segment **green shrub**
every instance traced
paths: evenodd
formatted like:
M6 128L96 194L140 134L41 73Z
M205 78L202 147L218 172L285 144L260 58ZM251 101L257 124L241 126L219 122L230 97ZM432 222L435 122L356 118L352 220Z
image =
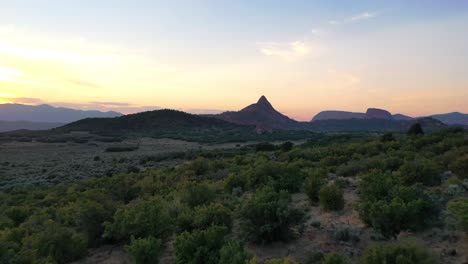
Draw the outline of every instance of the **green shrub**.
M455 159L454 161L449 164L449 169L451 170L461 178L467 178L468 180L468 154L466 154L462 156Z
M291 151L294 146L294 144L292 142L288 141L280 145L280 147L281 151L286 152Z
M33 234L25 239L25 247L35 249L36 254L40 257L45 259L49 259L58 263L67 263L77 259L86 255L87 249L86 239L83 236L76 233L71 230L60 225L52 221L48 221L45 225L42 231Z
M220 253L220 259L219 264L246 264L248 260L252 258L251 254L246 251L245 252L244 246L243 244L237 241L229 241L221 248Z
M299 263L295 261L288 257L287 258L281 259L272 259L265 261L265 264L299 264Z
M325 256L321 262L321 264L346 264L350 262L345 258L337 254L329 254Z
M361 202L358 207L359 213L362 220L386 237L391 237L396 235L403 230L410 230L415 231L422 230L430 226L438 219L439 207L437 202L434 197L428 195L421 186L405 186L399 185L397 180L395 180L391 174L384 174L377 171L363 177L359 186Z
M319 192L322 187L322 186L326 184L326 179L323 174L317 173L313 173L308 177L307 177L304 183L304 190L311 202L315 203L319 201Z
M380 244L372 246L366 250L360 262L360 263L365 264L380 264L384 263L389 264L399 264L403 263L414 264L434 264L438 263L437 257L432 253L423 247L413 242L408 241L398 244Z
M423 158L418 158L413 161L409 161L404 163L400 168L399 173L403 183L408 184L422 183L423 184L429 186L439 185L441 182L441 176L442 170L440 166L435 162L431 160Z
M245 174L231 174L233 175L229 175L224 181L224 188L230 193L232 193L235 188L241 188L243 192L244 190L245 192L248 182L248 180Z
M212 226L204 230L194 230L192 233L184 232L177 237L174 245L175 249L176 264L218 264L220 259L220 250L223 246L225 242L224 237L227 231L225 227Z
M185 185L182 191L181 196L181 201L186 204L192 208L199 206L208 204L214 201L216 194L213 188L209 185L205 183L194 183L190 182Z
M254 166L247 171L248 184L250 188L256 188L263 185L270 184L278 191L281 190L286 190L291 193L299 191L305 177L305 173L296 165L270 161L262 159L257 161Z
M17 226L24 222L26 219L31 213L31 211L29 207L25 206L12 206L5 210L5 212L4 212L7 217L12 220L15 226Z
M159 263L159 259L162 253L163 249L163 245L161 240L150 236L151 237L136 239L132 238L131 242L127 249L130 254L135 262L135 264L155 264Z
M63 208L59 209L59 218L66 224L72 226L85 233L87 238L90 245L96 245L99 240L102 236L104 229L103 222L110 220L112 216L112 209L108 209L104 207L102 203L86 199L81 199Z
M344 208L344 201L343 192L341 188L339 188L336 184L333 184L324 186L320 189L319 196L320 204L323 209L327 211L335 211L340 210Z
M459 222L461 227L467 232L468 232L468 198L462 198L464 199L460 199L453 201L452 201L448 204L448 208L449 212L455 216Z
M291 236L291 226L299 221L302 217L301 213L295 210L289 208L290 194L285 191L276 192L271 186L265 186L257 191L250 200L245 202L241 209L241 226L248 239L258 242L267 242L281 240L288 240Z
M382 136L380 140L382 142L391 142L396 141L396 139L392 133L386 133L383 135Z
M196 228L203 229L213 225L222 226L226 226L229 230L232 226L232 212L227 208L221 204L215 203L207 206L203 206L195 208L193 219L193 224Z
M129 240L133 236L136 238L142 238L150 236L160 239L163 239L170 235L172 230L172 220L169 214L167 206L161 199L157 198L150 199L152 200L140 201L129 204L117 210L114 215L112 223L108 222L105 223L105 228L104 237L119 240Z

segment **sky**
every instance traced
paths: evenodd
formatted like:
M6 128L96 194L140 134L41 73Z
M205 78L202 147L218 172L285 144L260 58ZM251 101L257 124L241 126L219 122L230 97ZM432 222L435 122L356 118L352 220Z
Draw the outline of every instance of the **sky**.
M218 0L173 0L169 1L147 0L17 0L0 2L0 103L46 104L83 109L114 110L126 113L165 108L178 109L194 113L212 113L227 110L238 110L265 95L280 112L299 120L309 120L321 110L344 110L362 112L369 107L383 108L391 112L417 116L457 111L468 113L468 1L402 0L385 1L243 0L234 1Z

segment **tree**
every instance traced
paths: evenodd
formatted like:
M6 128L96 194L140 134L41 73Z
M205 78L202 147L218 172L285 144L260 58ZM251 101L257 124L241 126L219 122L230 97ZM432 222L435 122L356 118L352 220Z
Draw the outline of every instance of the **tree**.
M424 133L424 132L420 123L416 123L412 125L409 129L407 133L408 135L412 136L423 135Z
M162 253L163 249L163 245L161 240L150 236L150 237L146 238L142 238L138 239L132 238L130 245L126 247L128 251L133 258L136 264L155 264L159 263L159 259Z
M336 184L333 184L324 186L320 189L319 196L320 204L323 209L327 211L335 211L340 210L344 208L344 201L343 192L341 188L339 188Z
M249 201L245 202L241 209L241 226L248 239L258 242L268 242L280 240L288 240L291 236L291 226L299 221L302 217L301 212L289 208L290 194L285 191L276 192L271 186L265 186L257 191Z

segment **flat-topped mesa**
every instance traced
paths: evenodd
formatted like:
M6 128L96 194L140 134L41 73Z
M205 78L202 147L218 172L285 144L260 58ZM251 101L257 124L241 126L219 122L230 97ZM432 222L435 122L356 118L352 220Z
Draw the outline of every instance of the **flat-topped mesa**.
M366 112L366 118L371 119L393 119L391 113L385 110L376 108L368 108Z
M362 119L366 118L364 113L359 113L344 111L329 110L327 111L323 111L319 113L313 117L312 121L324 120L328 120L332 119L333 120L354 119Z

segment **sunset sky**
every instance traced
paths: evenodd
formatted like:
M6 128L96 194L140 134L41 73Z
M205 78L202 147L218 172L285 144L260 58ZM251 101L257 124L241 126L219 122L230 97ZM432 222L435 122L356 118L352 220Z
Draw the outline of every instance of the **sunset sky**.
M405 0L387 1L317 1L243 0L235 1L213 0L160 1L150 0L15 0L0 2L0 103L48 104L84 109L115 110L128 113L151 109L172 108L198 113L226 110L237 110L257 100L261 95L265 95L278 110L298 120L308 120L321 110L365 111L369 107L383 108L392 112L417 116L455 111L468 112L468 1L409 1Z

